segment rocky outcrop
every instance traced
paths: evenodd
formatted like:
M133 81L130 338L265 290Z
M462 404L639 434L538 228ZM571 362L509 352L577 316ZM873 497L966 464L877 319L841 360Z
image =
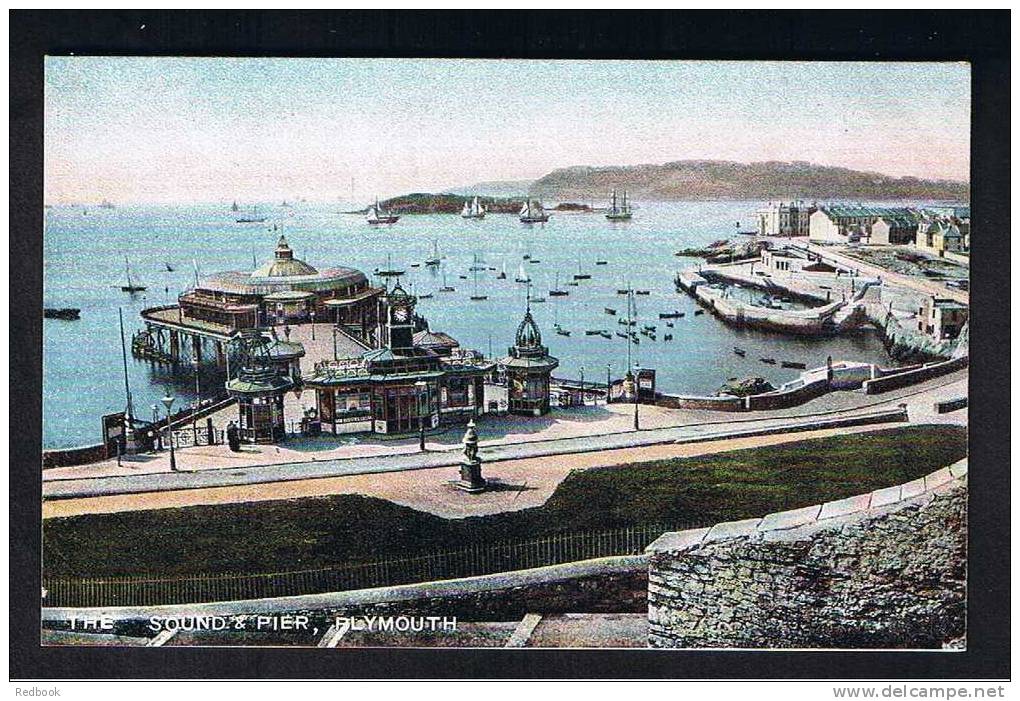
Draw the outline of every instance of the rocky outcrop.
M742 397L772 392L776 389L769 381L762 377L758 376L753 376L740 379L734 378L729 379L717 392L717 396L729 396Z

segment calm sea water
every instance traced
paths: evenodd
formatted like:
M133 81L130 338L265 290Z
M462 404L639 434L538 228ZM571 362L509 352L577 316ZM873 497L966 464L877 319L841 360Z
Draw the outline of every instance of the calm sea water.
M448 215L405 216L391 228L372 228L359 216L341 214L337 205L299 203L288 209L267 203L259 208L270 217L266 224L238 224L226 205L126 206L111 209L57 207L46 210L44 305L80 307L81 321L44 320L43 446L59 448L98 441L101 414L124 410L125 396L117 309L123 310L127 342L140 325L138 313L143 307L169 302L194 282L195 268L202 274L225 270L251 270L253 257L260 263L272 257L278 233L271 230L274 223L286 234L296 256L319 268L345 264L368 272L391 264L408 272L403 284L418 294L435 293L419 303L419 311L429 318L433 328L454 335L464 346L501 356L511 342L525 306L525 286L513 283L521 264L534 281L533 294L548 299L532 308L551 353L561 360L559 375L604 381L607 364L618 377L627 365L627 341L614 335L627 304L615 291L630 284L651 294L637 297L639 324L658 325L658 342L642 338L630 361L656 368L660 390L702 394L714 392L727 378L757 374L777 383L793 378L798 372L760 363L760 356L823 365L828 354L838 359L890 363L876 334L868 330L840 338L801 339L763 332L732 329L708 314L694 316L695 302L673 290L674 272L697 262L672 255L679 248L701 245L732 234L736 222L749 229L757 202L697 202L689 203L642 203L631 223L611 224L601 215L555 214L545 226L526 227L509 215L489 215L479 222ZM194 376L188 366L176 374L129 357L128 374L137 414L145 417L170 384L182 407L194 396ZM508 280L496 280L497 271L478 273L477 294L489 295L487 301L469 301L475 286L469 269L476 254L488 266L506 269ZM118 290L125 278L125 255L137 280L149 289L135 297ZM445 258L440 272L410 266L431 255L434 240ZM209 388L224 380L211 366L200 373L201 386ZM670 330L657 314L674 310L687 312ZM549 297L557 271L569 297ZM565 285L579 269L594 276L575 287ZM585 329L608 329L613 339L584 335ZM454 293L439 293L443 271ZM554 322L571 331L570 338L555 334ZM731 352L734 344L748 350L744 359ZM605 306L619 310L617 318L604 313ZM675 335L672 342L662 341L664 331ZM526 253L541 263L522 261Z

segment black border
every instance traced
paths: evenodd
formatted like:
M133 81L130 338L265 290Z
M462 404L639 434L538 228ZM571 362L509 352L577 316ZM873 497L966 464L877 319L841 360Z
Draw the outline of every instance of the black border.
M1009 677L1009 520L1009 115L1009 11L508 12L504 11L385 12L141 11L10 11L10 269L11 273L10 670L11 678L533 678L537 677L684 678L1002 678ZM973 254L970 434L971 438L969 644L967 652L757 652L408 650L126 649L39 648L39 565L41 393L42 191L42 56L68 54L166 55L742 59L969 61L972 66L972 210L978 243ZM947 102L965 97L946 93Z

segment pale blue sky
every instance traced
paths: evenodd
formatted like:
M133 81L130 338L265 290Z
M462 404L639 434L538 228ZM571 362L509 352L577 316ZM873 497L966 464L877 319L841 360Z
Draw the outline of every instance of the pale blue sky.
M565 166L657 163L683 159L800 160L901 175L969 180L970 72L966 64L722 62L642 62L60 57L46 61L46 192L48 200L195 201L295 198L348 200L353 176L358 200L416 190L429 191L486 180L533 178Z

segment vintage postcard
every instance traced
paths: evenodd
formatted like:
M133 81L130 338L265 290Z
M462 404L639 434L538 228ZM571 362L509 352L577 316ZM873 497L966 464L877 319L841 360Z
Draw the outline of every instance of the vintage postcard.
M522 648L967 649L968 353L969 349L971 68L968 63L161 57L51 55L45 59L41 641L44 646Z

